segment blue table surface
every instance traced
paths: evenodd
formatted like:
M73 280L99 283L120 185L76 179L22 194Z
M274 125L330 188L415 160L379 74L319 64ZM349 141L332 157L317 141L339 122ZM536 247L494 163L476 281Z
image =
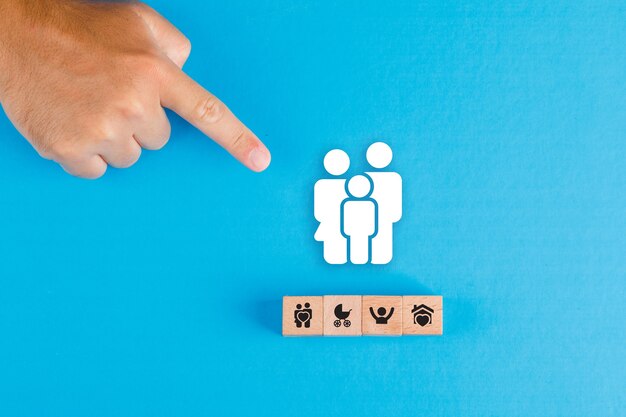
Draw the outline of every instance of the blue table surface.
M174 114L172 140L162 152L146 152L138 164L127 170L111 170L99 181L73 179L54 164L39 158L3 115L0 119L0 416L7 416L410 416L623 416L626 399L626 8L621 1L306 1L276 0L215 2L158 0L149 2L190 36L194 46L186 71L224 100L266 142L274 154L271 169L260 175L248 171ZM321 161L326 151L338 146L353 156L352 174L365 170L365 149L375 140L386 140L395 150L393 166L404 178L404 218L396 225L394 262L385 266L325 265L319 243L313 240L312 186L324 173ZM281 337L281 297L286 294L443 294L446 332L440 337L362 338L285 338Z

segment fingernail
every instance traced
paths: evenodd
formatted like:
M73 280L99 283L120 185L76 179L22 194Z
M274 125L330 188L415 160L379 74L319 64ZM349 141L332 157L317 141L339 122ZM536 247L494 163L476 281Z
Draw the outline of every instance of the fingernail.
M258 171L263 171L270 165L271 157L268 151L261 148L256 148L251 151L249 158L254 169Z

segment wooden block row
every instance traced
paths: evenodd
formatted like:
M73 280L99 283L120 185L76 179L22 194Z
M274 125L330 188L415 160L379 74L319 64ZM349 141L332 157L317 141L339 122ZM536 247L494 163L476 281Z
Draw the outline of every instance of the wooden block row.
M344 296L331 295L327 296L283 296L283 336L350 336L373 335L389 336L412 335L441 335L443 331L443 300L441 296Z

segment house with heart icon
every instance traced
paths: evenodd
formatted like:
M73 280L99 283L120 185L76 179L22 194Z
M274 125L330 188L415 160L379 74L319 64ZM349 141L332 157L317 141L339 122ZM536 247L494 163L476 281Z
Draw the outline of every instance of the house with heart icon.
M420 306L415 305L411 311L414 317L413 322L414 324L418 324L423 327L427 325L432 324L432 315L434 312L434 310L423 304L419 305Z

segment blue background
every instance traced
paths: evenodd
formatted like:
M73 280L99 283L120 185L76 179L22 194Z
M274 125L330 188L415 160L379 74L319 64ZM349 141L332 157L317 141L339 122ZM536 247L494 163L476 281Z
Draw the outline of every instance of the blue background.
M289 416L623 416L626 399L626 142L626 8L623 2L578 1L470 2L440 1L291 1L167 2L149 2L189 35L195 47L186 70L225 101L272 148L274 164L260 176L238 165L221 149L174 115L171 143L161 152L148 152L129 170L112 170L96 182L73 179L54 164L40 159L3 116L0 126L0 416L179 416L222 415ZM393 167L404 176L404 217L395 230L395 260L388 266L330 266L323 263L320 245L313 240L312 186L323 173L322 158L327 150L340 146L352 156L354 174L363 171L366 146L376 140L385 140L395 149ZM281 297L286 294L443 294L446 332L442 337L363 338L281 338Z

